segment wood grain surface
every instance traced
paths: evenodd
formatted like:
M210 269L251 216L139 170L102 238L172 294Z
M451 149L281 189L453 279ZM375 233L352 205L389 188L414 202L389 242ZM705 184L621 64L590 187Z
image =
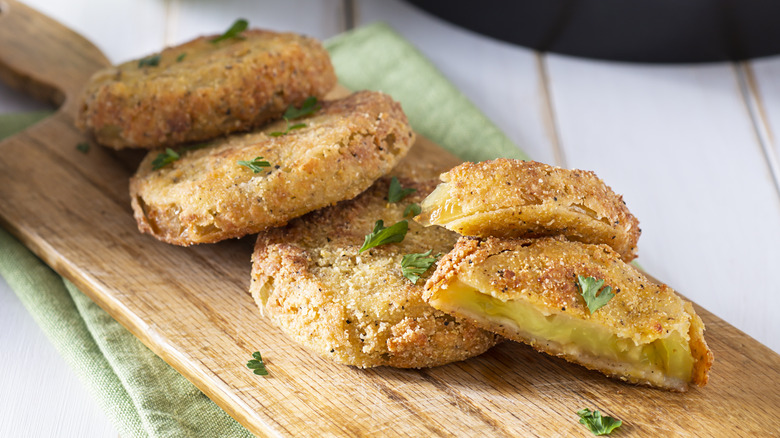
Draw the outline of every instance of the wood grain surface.
M619 436L772 436L780 432L780 356L705 310L697 308L707 326L706 338L716 357L708 386L682 394L626 385L509 341L474 359L437 368L421 370L374 369L362 370L330 363L301 349L260 315L247 293L253 237L190 248L168 246L138 232L131 213L127 185L139 157L132 153L118 153L95 146L85 155L75 148L84 138L73 126L77 94L90 73L107 63L106 58L85 39L17 2L7 2L0 17L0 76L13 84L63 105L53 117L0 143L0 222L51 266L71 281L253 433L267 436L589 436L574 412L584 407L595 408L624 420ZM432 144L421 139L412 151L432 165L450 167L452 158ZM261 350L271 375L259 378L244 366L252 351Z

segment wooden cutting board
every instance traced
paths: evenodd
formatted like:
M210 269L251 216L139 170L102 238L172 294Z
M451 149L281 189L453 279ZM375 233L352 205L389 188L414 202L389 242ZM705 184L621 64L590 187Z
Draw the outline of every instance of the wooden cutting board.
M369 369L361 370L324 361L297 346L258 313L248 293L252 238L186 248L166 245L138 232L130 210L127 184L139 154L114 152L95 146L85 155L75 147L86 139L73 127L78 91L93 71L108 64L107 59L87 40L20 3L0 1L0 78L37 96L62 105L52 117L0 144L0 223L73 283L252 432L268 436L591 436L574 413L583 407L596 408L625 421L617 436L777 436L780 432L780 356L704 309L696 307L707 326L706 338L716 357L708 386L680 394L623 384L509 341L472 360L426 370ZM411 154L435 168L447 168L458 161L432 143L421 138ZM271 374L267 378L254 375L244 365L256 349L262 352Z

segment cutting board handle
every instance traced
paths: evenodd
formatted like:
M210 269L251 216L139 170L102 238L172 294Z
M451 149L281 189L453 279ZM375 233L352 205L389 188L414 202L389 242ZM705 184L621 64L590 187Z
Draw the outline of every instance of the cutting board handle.
M111 65L109 61L97 47L70 29L30 7L13 0L0 0L0 80L35 97L62 107L61 110L74 115L80 90L95 70Z
M91 184L100 185L111 197L129 208L127 189L128 170L115 152L104 148L90 147L87 154L77 147L88 140L74 125L83 87L95 71L111 64L98 48L81 36L54 20L23 4L13 0L0 0L0 80L31 95L60 106L56 113L31 127L0 141L0 175L7 177L0 185L0 201L11 202L15 190L21 190L20 194L38 193L41 189L14 187L15 182L21 183L25 178L29 180L37 168L51 169L63 168L70 172L79 174ZM35 230L18 226L10 217L19 206L0 205L0 223L52 266L58 268L45 252L46 243L34 237ZM51 174L45 173L36 175L37 184L49 181L52 185Z

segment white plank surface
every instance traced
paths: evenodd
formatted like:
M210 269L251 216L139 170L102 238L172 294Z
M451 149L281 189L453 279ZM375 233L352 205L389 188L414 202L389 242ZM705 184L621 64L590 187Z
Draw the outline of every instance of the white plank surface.
M52 345L5 281L0 276L0 350L3 356L0 377L0 437L117 437L116 430L72 370ZM0 99L5 96L0 92Z
M729 64L689 66L651 66L601 62L552 55L547 58L553 102L562 144L570 166L593 170L618 192L624 194L629 207L640 220L643 232L639 242L639 261L649 272L698 303L775 350L780 350L780 322L775 315L780 306L776 277L780 263L780 202L739 87L734 67Z
M465 31L428 15L400 1L356 0L355 21L358 25L380 20L388 22L417 47L519 146L537 160L594 170L624 197L641 222L640 261L648 271L776 351L780 351L780 320L771 316L780 306L780 291L772 275L780 270L780 199L759 140L763 136L775 158L780 154L780 56L750 63L751 86L741 87L732 64L697 66L655 66L612 63L537 54ZM200 34L222 32L238 17L247 18L253 26L295 31L325 39L341 31L345 23L342 0L305 1L100 0L24 0L89 38L115 62L145 55ZM4 354L0 391L0 436L50 436L67 437L116 436L116 432L48 342L4 282L0 281L0 349ZM0 111L38 109L42 106L0 86Z
M342 32L345 28L343 2L339 0L322 0L318 1L300 0L274 1L205 1L171 0L169 20L170 24L170 36L168 44L177 44L203 34L222 33L238 18L246 18L252 27L283 31L297 32L320 39L324 39Z
M26 4L57 20L88 39L99 48L114 63L142 57L161 49L164 40L167 8L168 2L163 0L114 0L106 1L84 0L21 0Z
M775 183L780 194L780 56L758 59L750 63L746 69L747 83L756 118L762 125L759 131L762 140L766 145L766 157L775 174Z

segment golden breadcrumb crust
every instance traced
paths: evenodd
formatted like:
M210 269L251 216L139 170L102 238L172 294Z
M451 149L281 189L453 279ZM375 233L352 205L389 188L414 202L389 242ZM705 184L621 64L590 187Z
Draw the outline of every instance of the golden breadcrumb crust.
M421 182L400 178L403 187L411 187L419 190L398 203L387 204L388 178L382 178L368 190L356 198L291 221L286 227L270 230L259 235L253 256L252 280L250 290L262 312L298 343L320 355L340 363L362 367L386 366L413 368L436 366L478 355L495 344L499 337L437 311L422 300L423 284L435 267L430 268L415 285L401 275L401 261L404 254L426 252L445 253L451 249L457 237L454 233L440 227L424 228L410 220L408 233L402 242L382 245L358 254L366 235L373 230L375 221L382 219L387 228L401 220L406 206L419 201L435 186L435 180Z
M530 239L510 239L490 238L483 240L465 236L457 242L453 250L440 261L436 271L426 284L425 299L442 310L513 340L527 343L539 350L631 382L682 391L691 383L701 386L706 384L713 357L703 338L703 323L695 313L691 304L682 299L668 286L652 282L631 265L626 263L609 246L570 242L561 237ZM676 333L689 343L694 360L692 382L684 382L655 374L641 379L623 374L622 365L603 358L573 354L565 346L533 337L486 314L464 313L456 306L444 308L437 296L456 280L478 287L479 291L503 302L520 301L529 304L546 316L563 315L585 321L590 325L598 326L623 339L631 340L637 345L648 344ZM603 307L591 315L578 287L577 275L604 279L616 295Z
M166 242L179 245L214 242L255 233L268 228L283 225L291 219L342 200L353 198L390 170L407 152L414 140L414 135L399 104L385 94L365 91L353 94L341 100L324 102L321 109L309 117L293 121L307 126L276 137L268 134L286 130L285 121L269 125L261 131L220 139L205 147L181 151L181 158L157 170L153 170L153 162L161 150L150 151L129 183L132 205L139 230ZM257 173L238 162L255 160L258 156L269 162L270 166Z
M571 240L587 243L606 243L616 250L626 262L636 258L636 246L641 231L637 220L628 210L621 196L617 194L592 172L580 170L568 170L536 162L504 159L477 163L464 163L441 175L442 183L422 205L423 211L416 219L427 225L442 225L463 235L483 237L536 237L562 234Z
M317 40L300 35L259 30L248 30L240 34L244 39L233 38L215 43L210 42L217 36L201 37L178 46L167 48L160 53L158 65L140 65L137 59L95 73L83 92L77 125L101 144L117 149L128 147L153 148L210 139L232 132L248 130L280 117L289 105L299 105L309 96L323 97L337 82L328 54Z

